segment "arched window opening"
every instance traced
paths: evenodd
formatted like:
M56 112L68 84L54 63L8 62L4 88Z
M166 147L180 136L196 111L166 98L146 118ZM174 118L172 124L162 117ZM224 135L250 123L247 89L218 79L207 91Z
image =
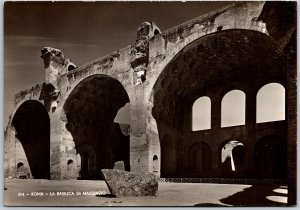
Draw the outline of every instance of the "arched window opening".
M17 172L22 172L24 169L24 164L21 162L20 161L17 165Z
M244 92L239 90L233 90L229 92L223 97L221 104L221 127L229 127L233 126L244 125L245 123L245 103L246 97Z
M67 67L69 72L70 71L71 71L76 68L74 65L70 65Z
M235 178L242 177L244 172L245 166L245 154L246 154L244 145L240 142L235 140L231 140L224 144L222 144L221 151L221 165L222 175L225 177L231 177Z
M157 173L158 171L158 163L159 165L158 161L158 157L159 156L155 155L153 157L153 172Z
M205 96L197 99L194 103L192 109L192 130L195 131L209 129L211 128L211 101L209 97Z
M257 100L256 105L257 109L256 114L256 122L259 123L274 121L286 120L285 119L285 89L281 84L277 83L269 83L261 88L258 92L257 95Z
M70 160L67 161L67 171L70 172L73 170L74 161L70 159Z
M21 179L25 179L30 178L30 171L26 168L24 163L22 162L18 162L17 166L16 177Z
M154 35L156 35L160 34L159 30L157 29L154 30Z

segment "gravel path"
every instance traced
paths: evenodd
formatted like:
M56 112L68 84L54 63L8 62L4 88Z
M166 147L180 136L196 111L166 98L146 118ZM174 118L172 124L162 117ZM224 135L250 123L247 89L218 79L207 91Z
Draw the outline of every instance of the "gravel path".
M259 185L254 186L248 185L226 184L190 183L159 183L159 195L156 197L136 197L114 198L109 195L109 191L104 181L66 180L68 181L30 180L10 179L12 180L5 180L4 201L4 205L11 206L284 206L287 199L287 186L281 186Z

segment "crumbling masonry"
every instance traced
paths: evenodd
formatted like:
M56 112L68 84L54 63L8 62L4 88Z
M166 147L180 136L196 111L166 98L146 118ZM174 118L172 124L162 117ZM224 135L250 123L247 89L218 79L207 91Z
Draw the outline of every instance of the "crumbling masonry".
M15 107L5 133L5 177L13 177L28 176L32 178L61 179L100 179L100 171L104 168L112 168L115 161L124 161L125 169L135 172L152 172L163 178L202 178L277 179L286 180L289 188L289 204L294 204L296 197L296 4L292 2L240 2L197 18L163 32L152 22L145 22L138 28L136 43L78 68L57 49L46 47L41 50L45 68L45 82L15 95ZM286 119L279 121L256 124L256 95L260 88L269 83L277 83L284 87L286 95ZM234 89L243 91L246 96L245 125L221 128L221 102L224 95ZM191 119L193 102L202 95L211 99L211 129L199 131L192 131ZM227 173L221 163L220 150L230 140L238 140L244 147L244 155L240 164L241 168L234 174ZM130 111L129 121L115 118L126 106ZM268 152L265 145L270 145L276 152ZM264 166L269 166L268 170L261 170ZM271 154L267 158L262 154ZM195 162L195 157L201 158Z

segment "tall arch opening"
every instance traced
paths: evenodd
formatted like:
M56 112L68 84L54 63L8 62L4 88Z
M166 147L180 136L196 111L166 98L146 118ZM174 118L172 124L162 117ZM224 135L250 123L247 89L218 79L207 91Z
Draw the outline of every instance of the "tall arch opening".
M112 168L115 161L124 161L125 169L129 171L129 135L122 130L124 124L121 124L129 119L121 119L118 124L115 120L119 109L129 102L129 98L126 91L120 82L113 78L105 75L95 75L84 79L73 90L66 101L64 107L67 119L66 127L72 135L77 153L80 155L81 167L79 171L79 177L82 179L102 179L100 171L105 168ZM123 118L121 116L117 118Z
M32 100L24 102L17 110L13 117L12 124L15 128L16 132L16 137L22 145L30 168L31 173L31 177L38 179L50 179L50 120L47 112L44 106L40 102Z
M67 170L68 172L73 170L74 162L73 160L68 160L67 163Z
M258 140L255 145L254 158L255 174L256 178L278 179L282 179L286 178L287 174L287 144L285 140L278 136L274 135L268 135Z
M194 103L192 109L192 130L194 131L210 129L211 127L211 101L209 97L205 96L197 99Z
M246 97L244 92L239 90L233 90L227 93L226 93L222 100L221 107L221 127L227 127L241 125L245 124L245 105Z
M75 69L77 67L75 65L71 64L69 66L68 64L68 68L67 66L68 71L71 71Z
M158 173L159 167L159 163L158 156L156 155L153 156L152 170L154 173Z
M265 122L276 121L285 120L285 89L281 84L277 83L269 83L260 88L260 89L257 94L257 108L256 117L257 123L261 123Z
M17 165L17 172L22 172L24 169L24 164L21 162L20 161Z
M219 150L220 158L220 164L222 175L222 177L231 178L243 178L245 169L246 169L246 152L245 147L243 143L239 141L231 139L226 141L222 143Z

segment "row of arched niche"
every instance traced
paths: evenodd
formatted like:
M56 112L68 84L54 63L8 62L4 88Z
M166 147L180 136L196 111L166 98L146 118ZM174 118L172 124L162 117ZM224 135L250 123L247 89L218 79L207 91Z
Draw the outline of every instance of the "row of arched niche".
M256 122L259 123L269 122L283 120L285 119L285 88L281 84L277 83L269 83L262 87L258 92L256 98ZM225 127L236 126L245 124L246 95L243 91L239 90L232 90L224 95L221 104L221 127ZM210 98L206 96L202 96L195 101L193 105L192 112L192 130L194 131L210 129L211 127L211 102Z
M253 151L249 151L248 145L237 139L228 139L217 145L218 149L216 154L213 152L210 145L206 142L201 140L201 138L207 139L202 134L199 141L190 145L186 150L177 146L170 147L168 142L176 142L176 137L166 134L161 142L166 142L161 145L161 172L162 177L175 177L180 173L179 177L208 177L212 176L213 165L212 160L213 156L217 156L218 161L217 172L219 177L234 178L244 178L248 176L251 178L276 178L280 179L286 177L287 163L287 149L286 139L281 136L274 134L265 135L258 139L250 140L255 143ZM256 95L256 112L251 114L256 114L256 123L262 123L280 121L285 120L285 89L280 83L268 83L259 89ZM247 96L242 90L231 90L224 95L221 101L221 128L236 126L245 125L246 105ZM203 131L211 129L211 121L212 105L209 96L202 96L195 101L192 107L192 131ZM253 160L253 168L250 175L247 167L248 158ZM188 136L186 140L191 140L198 137L196 133L193 138ZM185 163L180 165L180 160ZM180 172L186 170L186 174Z
M166 178L183 177L197 178L202 177L236 178L278 179L282 179L286 178L287 165L286 160L287 156L285 139L277 135L270 134L256 140L254 147L254 151L249 151L248 145L236 139L229 139L224 141L219 145L216 153L213 152L210 145L203 141L199 141L191 145L184 151L179 149L162 146L161 151L161 176ZM216 170L213 170L213 156L216 156L217 160L217 166ZM249 170L248 166L249 161L253 161L253 169ZM169 137L169 141L173 141L172 136L164 136L166 142ZM181 162L185 162L182 166L177 164ZM155 160L153 167L157 167L156 164Z

